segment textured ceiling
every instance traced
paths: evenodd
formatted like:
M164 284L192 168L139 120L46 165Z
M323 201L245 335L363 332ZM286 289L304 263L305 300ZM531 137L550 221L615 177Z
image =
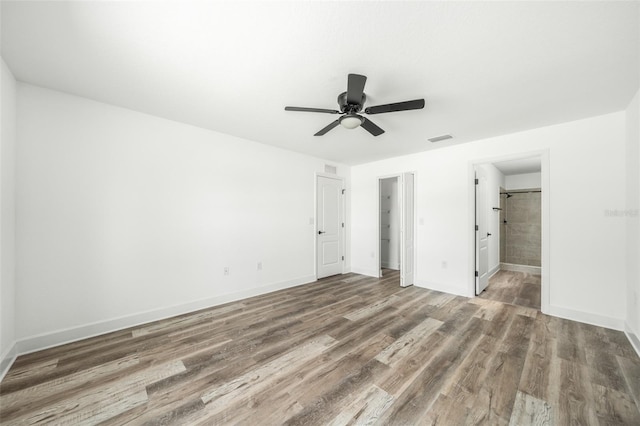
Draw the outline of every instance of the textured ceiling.
M18 80L339 162L355 164L622 110L638 89L640 39L638 2L271 2L153 2L62 2L2 2L2 56ZM321 138L312 135L337 117L331 115L283 111L285 105L337 109L336 96L346 89L347 73L368 75L366 90L368 106L425 97L426 109L368 117L387 132L375 138L362 129L349 130L338 127ZM426 138L449 133L455 138L432 145Z

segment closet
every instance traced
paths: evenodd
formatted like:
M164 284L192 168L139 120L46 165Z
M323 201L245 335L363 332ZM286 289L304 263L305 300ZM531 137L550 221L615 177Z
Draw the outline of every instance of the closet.
M399 188L397 177L380 180L380 252L381 268L399 270L400 266L400 221L399 196L398 192Z

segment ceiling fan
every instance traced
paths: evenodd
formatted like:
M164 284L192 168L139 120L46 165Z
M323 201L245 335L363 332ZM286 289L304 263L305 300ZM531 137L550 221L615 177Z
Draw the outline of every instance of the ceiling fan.
M340 107L340 110L288 106L284 107L286 111L316 112L334 114L342 114L341 117L319 131L313 136L322 136L340 124L345 128L352 129L361 126L374 136L379 136L385 131L360 114L366 101L366 96L364 92L364 88L367 77L362 75L354 74L349 74L347 90L339 95L337 101ZM375 114L418 109L424 108L425 102L424 98L408 101L374 106L365 108L363 112L370 115Z

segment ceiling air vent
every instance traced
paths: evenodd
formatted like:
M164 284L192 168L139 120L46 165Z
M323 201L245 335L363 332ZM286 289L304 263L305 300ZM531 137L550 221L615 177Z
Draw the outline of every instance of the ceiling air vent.
M452 137L451 135L440 135L442 136L431 137L433 138L428 138L428 141L432 142L432 143L441 141L449 139L453 138Z

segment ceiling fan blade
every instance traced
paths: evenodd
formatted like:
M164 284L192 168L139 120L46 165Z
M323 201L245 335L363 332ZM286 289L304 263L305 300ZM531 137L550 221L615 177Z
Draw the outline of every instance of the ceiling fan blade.
M359 104L362 102L362 98L367 77L362 75L354 74L348 74L347 99L347 104Z
M382 129L372 122L365 117L362 117L363 119L361 126L362 127L374 136L378 136L384 133L384 130Z
M339 120L335 120L335 121L331 123L313 135L316 136L321 136L325 134L334 128L339 125Z
M365 114L375 114L409 110L422 109L425 105L425 99L414 100L402 102L369 107L364 110Z
M287 111L311 112L325 113L336 114L340 113L339 111L335 110L328 109L312 108L302 107L286 106L285 109Z

